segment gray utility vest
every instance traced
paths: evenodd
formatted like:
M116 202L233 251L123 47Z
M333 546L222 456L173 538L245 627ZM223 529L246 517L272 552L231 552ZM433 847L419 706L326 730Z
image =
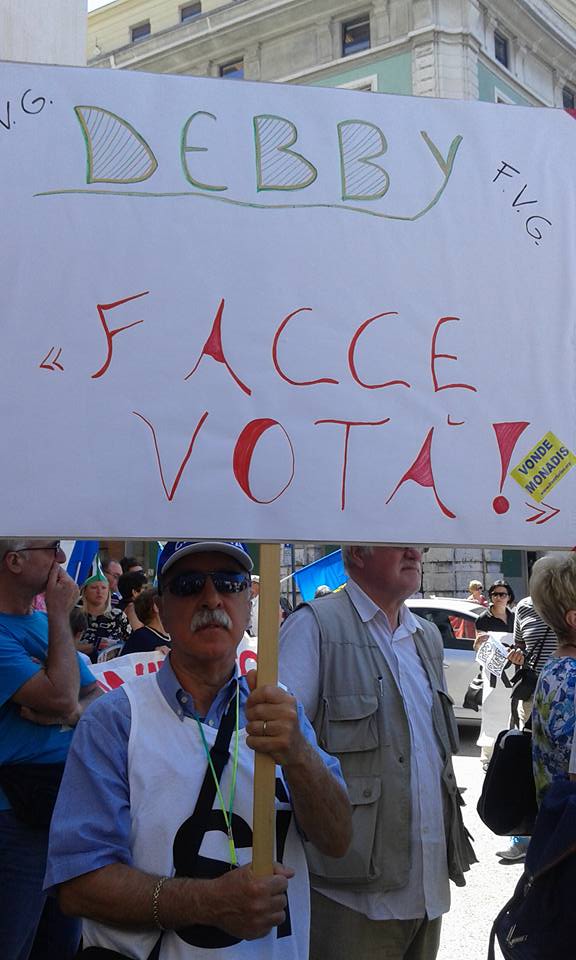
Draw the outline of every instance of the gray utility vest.
M411 817L410 732L403 699L386 659L357 613L346 591L341 591L307 604L317 621L320 632L320 696L317 714L312 720L320 746L340 760L353 810L353 838L351 848L343 858L335 859L322 855L310 844L306 844L309 867L314 879L337 887L370 891L390 891L407 885L411 861ZM443 673L443 645L437 627L418 616L419 628L414 636L416 648L428 677L433 695L432 720L443 760L442 782L448 871L451 879L459 886L465 885L464 873L476 859L463 823L460 808L463 803L456 784L451 757L458 748L458 733L450 698L445 689Z

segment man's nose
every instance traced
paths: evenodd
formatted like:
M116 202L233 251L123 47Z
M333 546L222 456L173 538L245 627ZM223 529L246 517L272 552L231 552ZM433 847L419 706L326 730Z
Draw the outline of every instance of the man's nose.
M211 577L207 575L200 599L202 605L213 609L222 605L222 601L221 596L216 589Z
M414 545L406 547L406 551L408 555L421 560L424 549L421 545Z
M62 548L60 547L59 547L55 558L57 563L62 564L66 562L66 555Z

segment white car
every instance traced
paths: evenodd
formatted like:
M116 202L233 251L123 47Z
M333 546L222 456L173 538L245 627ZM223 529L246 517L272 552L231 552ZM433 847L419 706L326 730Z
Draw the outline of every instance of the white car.
M480 713L463 707L463 702L469 684L479 671L479 665L476 661L473 646L475 635L475 622L480 615L486 612L487 607L465 600L456 598L434 597L425 599L411 598L406 601L407 605L415 614L432 622L439 628L444 644L444 665L448 691L454 702L454 710L457 721L464 724L480 724L481 717Z

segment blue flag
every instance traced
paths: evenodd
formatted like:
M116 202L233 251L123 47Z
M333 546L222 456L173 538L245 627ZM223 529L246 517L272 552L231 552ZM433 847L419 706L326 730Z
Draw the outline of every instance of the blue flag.
M83 584L90 574L92 570L92 565L99 549L99 541L85 540L77 540L70 556L67 566L67 572L79 585Z
M303 599L307 601L313 599L317 587L326 584L332 591L344 584L348 578L342 562L341 550L337 550L299 570L294 576Z

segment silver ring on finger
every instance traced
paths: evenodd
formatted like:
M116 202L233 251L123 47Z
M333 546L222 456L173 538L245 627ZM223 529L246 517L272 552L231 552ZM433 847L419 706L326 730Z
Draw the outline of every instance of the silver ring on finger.
M267 734L267 721L265 720L263 721L262 736L266 736Z

